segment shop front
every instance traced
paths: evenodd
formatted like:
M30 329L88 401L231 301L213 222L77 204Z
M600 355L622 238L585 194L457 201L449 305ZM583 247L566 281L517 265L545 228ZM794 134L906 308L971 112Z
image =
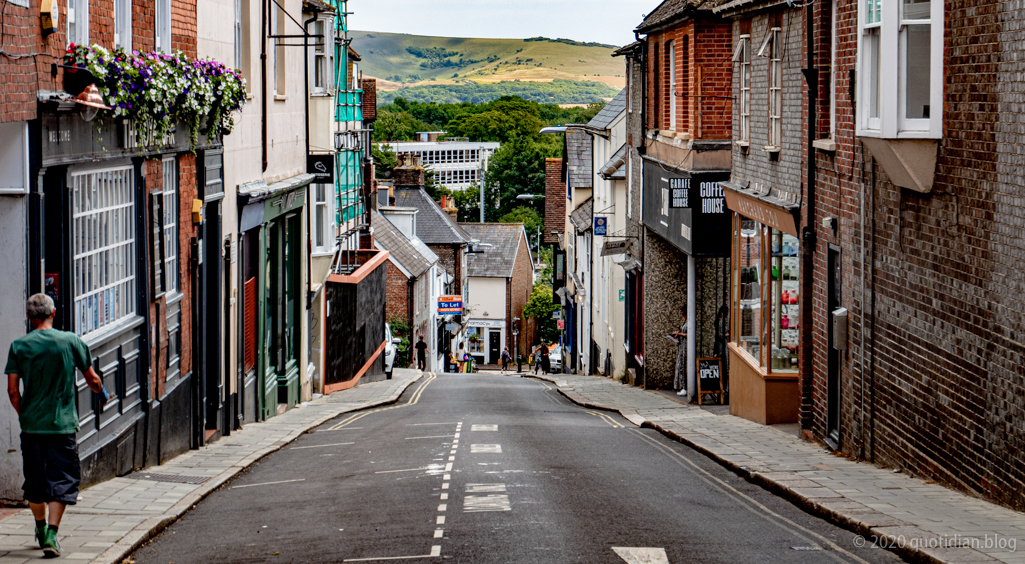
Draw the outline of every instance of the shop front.
M495 365L500 364L502 351L506 345L505 327L507 323L503 320L492 320L470 319L465 332L468 354L473 357L478 366L486 364Z
M697 171L679 169L649 157L644 157L642 222L646 229L644 244L644 267L631 270L625 299L643 304L643 319L633 319L628 329L633 332L632 345L637 350L638 362L643 361L645 386L656 388L688 389L688 399L694 400L699 390L697 362L699 358L718 358L725 368L725 337L718 328L717 319L729 317L727 272L730 253L730 216L720 184L729 178L729 170ZM718 393L718 401L733 400L729 393ZM672 336L683 331L684 323L688 339L678 339ZM723 391L729 392L729 380L723 382Z
M240 190L242 259L242 289L244 350L244 405L252 406L250 411L255 419L264 420L277 414L279 410L294 407L299 401L300 377L307 373L303 367L305 302L305 227L304 215L307 187L313 179L312 175L304 174L270 185L260 182L242 186Z
M800 243L797 218L798 206L782 201L761 197L741 187L726 184L726 203L733 212L732 225L732 308L735 313L731 329L729 373L731 394L730 413L763 424L790 423L798 421L800 405L799 334L800 316Z

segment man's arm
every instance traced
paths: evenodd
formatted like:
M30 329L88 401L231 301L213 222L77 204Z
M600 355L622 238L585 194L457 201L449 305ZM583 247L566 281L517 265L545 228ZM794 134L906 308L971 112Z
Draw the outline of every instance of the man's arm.
M103 390L103 385L101 380L91 365L87 370L83 372L88 387L94 392L100 394Z
M20 398L19 379L19 375L15 373L11 373L7 375L8 377L8 394L11 404L16 412L20 414Z

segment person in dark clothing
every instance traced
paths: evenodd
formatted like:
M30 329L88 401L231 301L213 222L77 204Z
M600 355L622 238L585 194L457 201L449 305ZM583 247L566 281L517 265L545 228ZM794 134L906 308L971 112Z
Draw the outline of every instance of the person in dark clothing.
M77 504L81 472L76 433L80 430L76 386L76 370L83 372L87 386L94 392L102 395L100 403L101 408L112 397L103 386L101 379L92 366L92 359L88 346L74 333L53 329L55 309L52 299L44 294L34 294L26 302L26 311L33 331L11 343L5 371L8 376L8 393L11 404L19 416L25 480L23 490L35 520L35 538L47 558L59 557L62 552L56 536L66 506Z
M417 368L422 371L425 370L426 364L426 354L428 349L427 345L424 341L422 336L420 336L418 341L415 346L416 352L417 364Z
M541 369L542 373L546 375L550 373L551 369L550 356L550 352L547 344L543 342L541 348Z
M511 355L507 346L503 351L501 357L502 368L503 374L508 368L508 366L511 359Z

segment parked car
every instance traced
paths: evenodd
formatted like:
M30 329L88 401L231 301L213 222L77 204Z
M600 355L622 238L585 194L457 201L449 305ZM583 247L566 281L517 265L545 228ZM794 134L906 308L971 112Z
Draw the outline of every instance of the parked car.
M549 355L551 370L552 373L561 373L563 366L562 346L558 344L549 345Z
M402 342L400 338L393 337L389 324L386 321L385 326L385 339L384 362L384 367L387 380L392 378L394 364L397 354L397 345Z

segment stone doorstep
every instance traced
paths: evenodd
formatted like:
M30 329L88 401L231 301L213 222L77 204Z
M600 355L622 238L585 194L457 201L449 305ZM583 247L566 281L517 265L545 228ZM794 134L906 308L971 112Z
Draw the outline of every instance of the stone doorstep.
M873 536L887 541L895 552L906 558L937 564L950 564L1000 561L984 553L970 548L932 547L944 541L939 534L930 533L896 518L879 512L866 505L848 499L842 494L795 472L837 470L833 467L821 464L770 471L763 471L742 465L737 459L742 457L738 449L743 449L746 444L732 441L727 445L708 436L701 436L692 428L679 424L668 423L664 426L649 420L639 426L653 428L668 437L688 445L737 473L816 515L865 537L871 542ZM636 411L595 404L589 399L560 387L559 392L575 403L591 408L623 413L636 413ZM760 426L743 425L743 431L755 436L759 434ZM885 478L872 480L880 487L892 487L893 483ZM822 453L818 448L805 450L807 457ZM852 475L857 472L857 466L849 466ZM890 489L895 495L906 488ZM684 405L681 410L701 410ZM983 514L986 510L980 509L976 513ZM702 411L711 418L716 416ZM553 382L550 378L538 378Z

